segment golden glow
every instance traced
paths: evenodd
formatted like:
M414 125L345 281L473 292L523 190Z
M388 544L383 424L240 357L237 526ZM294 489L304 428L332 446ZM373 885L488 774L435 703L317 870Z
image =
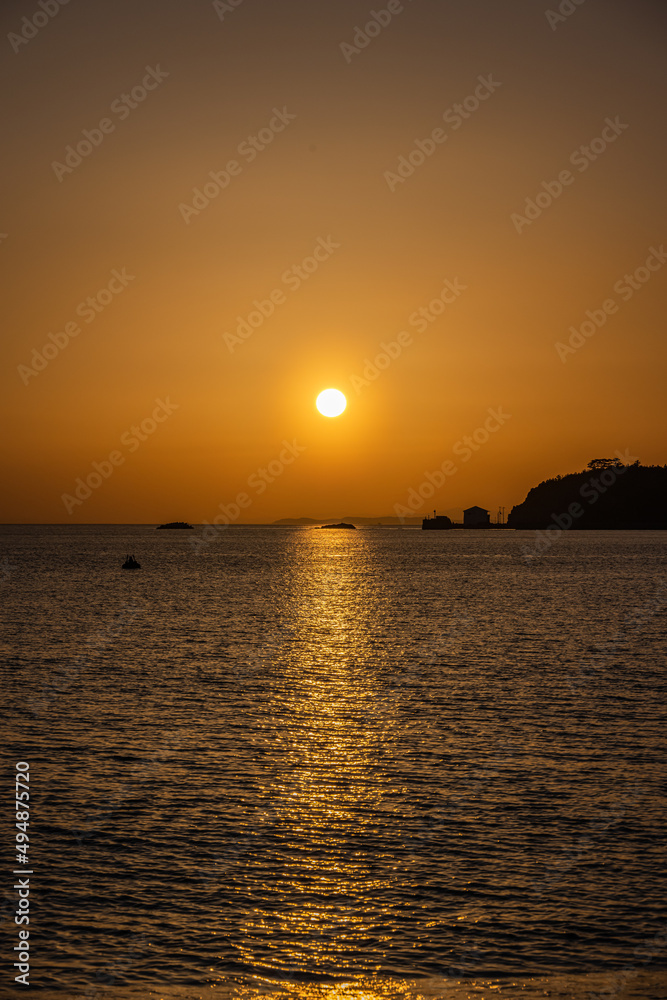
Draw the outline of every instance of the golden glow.
M342 414L346 408L347 404L346 398L340 390L334 388L330 388L321 392L317 398L316 403L316 407L321 414L327 417L336 417Z
M354 4L320 5L325 14L291 31L279 5L264 4L262 18L233 14L236 58L220 60L221 23L212 7L186 26L193 40L180 72L164 63L165 81L125 120L108 109L114 96L131 90L147 60L144 31L115 9L111 25L122 34L122 47L113 44L96 5L95 73L86 74L85 102L77 74L57 74L57 111L36 99L26 131L22 104L10 105L7 142L22 150L6 164L6 182L15 197L3 207L0 241L6 292L2 410L13 431L4 440L2 522L147 523L168 519L209 523L242 492L253 499L236 523L270 522L282 517L387 516L448 460L458 469L417 511L512 506L542 479L582 469L591 458L628 447L645 464L664 463L665 267L645 282L633 277L660 243L654 220L664 189L660 96L654 81L664 62L661 4L603 4L574 13L554 34L542 13L540 29L528 12L509 23L502 5L485 5L484 38L507 42L507 79L476 110L444 119L496 65L466 56L478 51L480 27L464 3L453 27L446 3L408 9L348 64L337 44L354 42ZM50 84L48 59L23 78L34 47L44 46L65 65L77 66L89 43L89 22L71 7L11 62L12 85L42 93ZM583 170L568 159L626 109L643 109L609 147ZM108 112L116 128L59 182L53 169ZM294 119L261 150L239 145L270 121L268 102L281 100ZM141 15L161 32L155 50L169 53L180 15L148 0ZM350 398L343 420L313 419L314 397L331 385ZM279 457L286 439L305 449L280 477L251 479L268 487L254 492L247 480ZM68 513L61 496L73 494L116 451L114 472ZM511 416L486 443L467 452L465 443L498 407ZM169 400L174 412L141 440L130 428L151 422L157 399ZM242 169L216 197L212 178L232 157ZM535 65L552 83L534 102L521 99L535 87ZM221 117L219 98L239 85L243 96ZM548 203L565 168L575 179ZM556 345L572 338L582 346L560 358ZM589 312L606 320L593 336L576 332L592 326ZM434 127L446 136L431 152ZM613 298L617 312L599 312Z

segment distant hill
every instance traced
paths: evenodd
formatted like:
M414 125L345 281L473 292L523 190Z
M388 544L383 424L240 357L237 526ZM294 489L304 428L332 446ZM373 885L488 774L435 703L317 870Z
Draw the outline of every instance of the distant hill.
M346 515L340 520L360 525L377 525L375 524L399 525L403 524L408 525L421 525L422 517L406 517L402 519L396 515L391 515L372 517L367 517L355 515Z
M374 525L378 524L397 525L421 525L422 517L409 517L401 518L393 515L373 517L345 515L343 518L335 517L316 519L306 517L294 518L284 518L277 520L271 523L278 525L319 525L333 521L340 521L347 522L358 525Z
M280 525L313 525L322 523L318 520L306 517L302 517L298 518L283 518L270 523Z
M624 465L617 459L596 459L591 462L586 470L546 480L530 490L525 500L512 508L508 518L508 527L519 529L544 529L548 527L579 529L667 529L667 466L641 466L638 461L631 465Z

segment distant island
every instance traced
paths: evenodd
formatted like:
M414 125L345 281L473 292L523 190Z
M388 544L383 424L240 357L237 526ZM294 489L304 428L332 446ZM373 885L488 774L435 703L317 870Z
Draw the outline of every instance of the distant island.
M508 527L518 529L544 529L549 528L595 530L644 530L667 529L667 466L641 466L638 461L626 466L620 459L593 459L584 471L548 479L531 489L523 502L513 507L508 518Z
M192 525L185 522L178 521L176 522L171 522L159 525L158 525L156 530L165 529L190 529L194 530Z
M319 526L322 529L349 529L356 530L356 526L350 523L341 522L336 524L327 524Z

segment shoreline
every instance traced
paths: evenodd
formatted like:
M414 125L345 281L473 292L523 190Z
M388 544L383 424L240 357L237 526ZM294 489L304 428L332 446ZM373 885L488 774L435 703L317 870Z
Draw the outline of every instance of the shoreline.
M135 984L119 987L90 982L87 986L39 989L40 1000L63 1000L64 995L79 1000L139 1000L243 1000L291 998L295 1000L490 1000L499 996L520 997L524 1000L609 1000L667 1000L667 970L646 971L640 968L602 972L531 976L476 977L461 979L434 977L417 979L373 977L342 980L338 983L296 983L292 981L271 981L258 977L254 981L232 977L201 986L183 985L152 986L148 984Z

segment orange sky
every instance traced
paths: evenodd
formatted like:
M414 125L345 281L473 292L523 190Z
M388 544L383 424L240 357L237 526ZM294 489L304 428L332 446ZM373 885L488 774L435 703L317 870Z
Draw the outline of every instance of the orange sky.
M261 523L285 516L390 515L447 461L449 476L415 511L515 504L542 478L580 469L592 458L626 451L646 464L664 463L665 147L665 11L660 2L589 0L557 19L535 0L384 3L235 0L235 4L73 1L50 16L26 1L3 4L3 198L0 223L5 315L3 521L84 523L211 519L242 492L251 500L238 520ZM333 421L316 414L314 397L329 385L347 393L348 411ZM257 309L269 312L244 340L236 335L239 322ZM396 356L370 379L366 362L383 353L383 341ZM63 500L93 473L94 486L79 504ZM599 328L558 350L589 317ZM299 453L283 463L285 440ZM477 431L475 450L463 442Z

